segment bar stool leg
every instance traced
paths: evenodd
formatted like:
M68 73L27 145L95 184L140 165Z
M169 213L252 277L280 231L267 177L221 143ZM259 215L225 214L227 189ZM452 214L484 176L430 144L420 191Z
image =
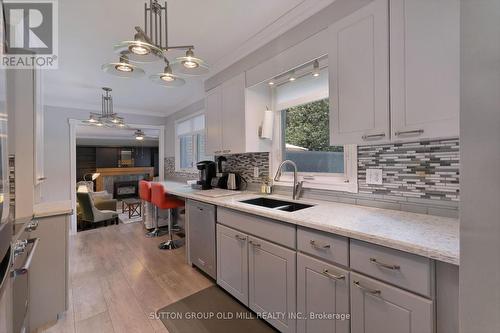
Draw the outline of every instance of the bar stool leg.
M168 226L169 240L166 241L159 244L159 249L164 250L168 250L177 249L183 246L184 244L184 240L182 239L173 240L173 218L172 209L168 209Z
M159 237L160 237L166 234L167 232L158 228L158 207L154 206L154 216L153 216L155 224L155 228L153 231L146 233L146 237L150 238Z

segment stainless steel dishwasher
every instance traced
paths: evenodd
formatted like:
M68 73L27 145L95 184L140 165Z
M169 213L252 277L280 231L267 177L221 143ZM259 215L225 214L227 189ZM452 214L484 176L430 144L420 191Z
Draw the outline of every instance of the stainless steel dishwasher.
M216 280L216 206L192 200L188 200L186 206L187 216L189 224L189 229L188 234L190 257L191 263Z

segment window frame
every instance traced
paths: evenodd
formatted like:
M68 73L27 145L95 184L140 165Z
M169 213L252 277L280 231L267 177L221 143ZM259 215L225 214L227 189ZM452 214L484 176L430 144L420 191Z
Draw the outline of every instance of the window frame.
M303 188L340 191L352 193L358 193L358 174L357 145L344 145L344 173L324 173L298 172L298 177L299 181L303 181ZM283 172L279 181L274 181L274 177L280 164L283 160L283 142L282 111L294 106L310 103L319 100L329 98L329 96L315 93L304 97L293 100L293 103L288 103L281 105L276 105L276 87L272 87L272 93L273 109L276 110L274 124L274 139L272 144L271 165L272 176L275 185L289 187L293 186L293 172Z
M180 163L181 162L180 139L182 137L191 136L193 145L193 160L195 161L197 158L199 150L197 136L200 135L206 135L206 123L203 129L187 133L180 135L178 133L178 124L189 120L202 115L204 116L206 122L206 116L204 111L200 111L190 115L176 120L174 125L175 141L175 171L178 172L197 173L198 171L196 167L197 162L193 162L193 166L190 168L181 168Z

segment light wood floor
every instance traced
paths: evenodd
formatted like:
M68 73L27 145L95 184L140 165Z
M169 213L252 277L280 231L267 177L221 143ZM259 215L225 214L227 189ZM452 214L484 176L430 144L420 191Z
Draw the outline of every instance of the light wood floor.
M70 303L68 313L53 326L39 330L39 332L56 332L60 333L89 332L93 333L106 332L124 333L133 332L168 332L160 321L148 318L150 314L167 305L212 285L212 281L185 263L185 247L171 251L158 250L157 245L167 237L149 239L144 236L145 232L141 223L133 223L105 227L81 232L70 238Z

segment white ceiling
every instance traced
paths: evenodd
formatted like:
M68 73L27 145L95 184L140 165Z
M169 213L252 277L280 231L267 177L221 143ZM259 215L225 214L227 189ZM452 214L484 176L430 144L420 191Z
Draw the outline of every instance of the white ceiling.
M117 57L113 52L113 44L123 40L131 40L135 25L143 26L143 0L67 0L59 2L59 69L44 72L44 98L47 105L88 109L100 109L101 87L106 86L113 88L115 112L167 115L203 97L203 78L188 79L184 87L173 89L155 85L145 77L135 80L116 78L104 73L100 69L102 64L116 61ZM168 4L169 12L169 44L174 45L195 44L195 54L208 62L211 66L210 76L271 40L335 0L189 0L170 0ZM148 76L163 69L162 62L143 66ZM171 60L180 54L178 52L171 52Z

